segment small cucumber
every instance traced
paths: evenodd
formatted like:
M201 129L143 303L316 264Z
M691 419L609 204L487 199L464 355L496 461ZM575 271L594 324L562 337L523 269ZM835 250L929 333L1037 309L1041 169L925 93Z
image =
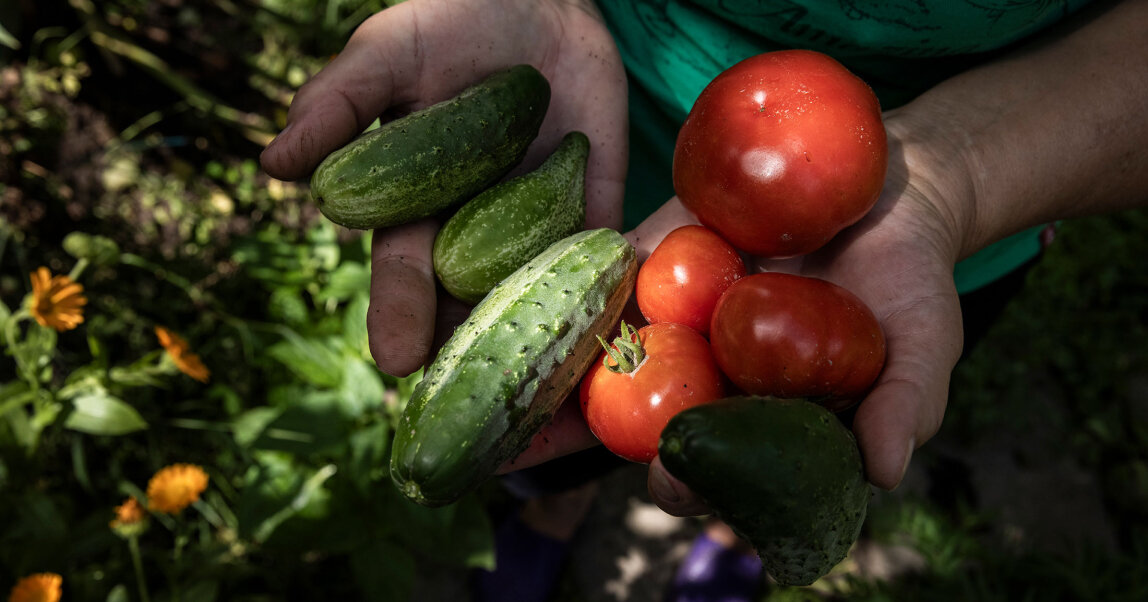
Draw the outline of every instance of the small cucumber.
M550 85L544 76L530 65L519 65L492 75L453 98L409 114L365 133L324 159L311 176L311 192L321 211L329 220L349 228L366 229L392 226L429 216L464 202L503 177L514 166L518 164L537 135L550 100Z
M493 186L467 202L443 225L432 248L434 269L445 289L456 298L472 304L477 303L500 281L553 243L582 229L585 221L585 171L590 149L589 139L581 131L567 134L552 155L536 170Z
M637 270L636 251L619 233L606 228L579 232L556 242L495 286L445 344L416 386L396 428L389 468L394 483L409 499L429 507L452 503L490 477L500 465L521 453L579 381L599 352L597 337L610 334L632 290Z
M763 397L733 397L685 410L672 418L662 432L658 453L665 468L704 499L717 516L723 519L736 533L754 545L767 571L782 585L808 585L825 575L845 557L858 537L872 493L863 473L861 456L852 433L826 408L804 399L782 399Z

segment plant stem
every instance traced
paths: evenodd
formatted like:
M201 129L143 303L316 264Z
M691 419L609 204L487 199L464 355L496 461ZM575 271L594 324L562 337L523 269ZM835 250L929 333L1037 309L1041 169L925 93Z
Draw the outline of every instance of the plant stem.
M132 560L141 602L149 602L149 597L143 571L141 556L138 543L138 537L134 535L128 538L129 548Z

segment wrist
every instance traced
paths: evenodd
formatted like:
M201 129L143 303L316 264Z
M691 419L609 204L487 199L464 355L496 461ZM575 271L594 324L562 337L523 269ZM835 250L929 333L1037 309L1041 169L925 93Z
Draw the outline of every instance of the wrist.
M889 163L886 190L899 196L899 202L910 203L919 216L918 221L923 233L932 240L938 254L948 263L953 265L984 247L977 232L978 216L975 172L961 130L955 125L931 115L925 118L908 105L885 113L884 121L889 142Z

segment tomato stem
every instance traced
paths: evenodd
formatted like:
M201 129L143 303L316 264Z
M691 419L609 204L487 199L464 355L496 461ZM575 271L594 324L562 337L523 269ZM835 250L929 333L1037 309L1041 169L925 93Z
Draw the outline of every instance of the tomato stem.
M596 337L607 353L607 357L603 358L603 365L609 370L616 373L633 373L645 358L645 351L640 337L636 329L622 321L621 326L621 336L614 339L612 345L607 343L601 336Z

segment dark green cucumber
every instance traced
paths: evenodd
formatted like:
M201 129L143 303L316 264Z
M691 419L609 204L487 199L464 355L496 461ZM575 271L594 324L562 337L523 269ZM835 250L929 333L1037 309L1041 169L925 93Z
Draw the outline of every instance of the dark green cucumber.
M390 463L391 479L410 500L432 507L452 503L490 477L500 465L521 453L575 386L599 352L598 336L607 336L616 323L633 287L637 269L636 251L618 232L607 229L582 231L558 241L499 283L477 306L443 346L412 393L396 429Z
M437 235L433 249L433 264L438 278L448 292L457 298L472 304L477 303L500 281L555 242L582 229L585 221L585 171L590 149L589 139L581 131L567 134L552 155L534 171L498 184L484 191L463 205L444 225Z
M403 116L365 133L324 159L311 176L311 192L321 211L329 220L349 228L366 229L392 226L426 217L464 202L502 178L513 167L519 163L537 134L549 103L551 89L545 77L530 65L519 65L490 76L467 89L454 98Z
M779 399L763 397L733 397L683 411L669 421L659 441L659 458L668 471L702 497L718 517L756 548L767 571L782 585L808 585L820 578L845 558L858 536L867 512L871 491L863 473L861 456L853 435L828 409L803 399Z

